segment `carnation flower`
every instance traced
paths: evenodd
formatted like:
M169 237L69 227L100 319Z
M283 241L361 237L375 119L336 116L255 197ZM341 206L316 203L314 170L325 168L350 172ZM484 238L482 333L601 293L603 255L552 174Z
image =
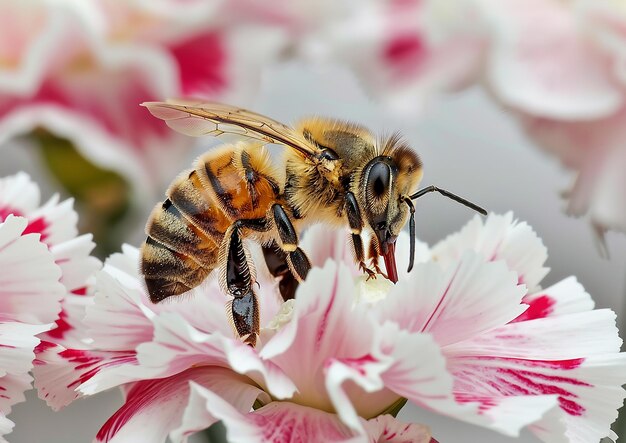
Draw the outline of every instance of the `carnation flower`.
M245 345L236 336L223 309L227 300L213 277L177 301L151 305L137 270L138 250L129 246L110 257L96 277L94 303L87 308L81 332L87 339L81 347L66 347L60 342L41 353L35 372L39 394L54 408L62 407L75 399L121 385L126 403L103 425L96 441L165 441L167 435L176 442L221 420L226 425L229 442L268 441L293 434L304 440L342 441L431 441L427 426L399 422L394 416L407 400L427 409L513 436L526 426L544 441L590 442L611 434L609 428L625 395L621 387L626 380L626 357L620 353L614 314L609 310L593 310L593 302L573 276L544 290L539 285L546 272L546 250L529 226L506 216L490 215L484 223L479 218L431 249L421 243L417 249L415 270L402 273L396 286L385 280L366 281L352 263L345 235L315 226L304 235L303 246L315 265L292 301L283 302L273 281L257 258L262 330L256 348ZM408 239L399 238L397 252L405 267Z
M65 316L77 314L72 308L72 297L80 298L85 291L87 278L100 266L99 261L88 256L94 246L89 235L76 237L76 214L72 209L72 201L59 202L57 195L40 207L39 189L25 173L0 179L0 390L3 394L0 398L0 438L11 431L13 424L7 417L13 405L24 400L23 392L29 388L33 378L29 375L41 337L62 338L66 330Z
M600 235L610 228L626 232L626 207L623 196L626 185L626 148L624 144L626 113L626 32L626 10L621 2L612 0L565 2L550 0L449 0L421 2L428 25L424 27L429 37L424 42L434 41L442 45L458 42L474 42L480 50L466 53L473 57L474 75L466 76L467 84L481 82L494 98L517 117L529 136L542 148L556 155L561 162L576 173L575 183L565 195L568 201L567 211L576 216L588 215L595 229ZM434 44L427 44L424 53L435 50Z

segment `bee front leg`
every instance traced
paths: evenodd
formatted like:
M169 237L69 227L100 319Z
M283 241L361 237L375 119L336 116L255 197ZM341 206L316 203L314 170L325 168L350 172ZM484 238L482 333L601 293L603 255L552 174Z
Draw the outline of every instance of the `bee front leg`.
M285 253L288 266L295 279L299 282L304 281L311 267L311 263L302 249L298 247L298 239L297 234L292 224L283 207L279 204L274 204L272 208L274 221L280 240L280 247Z
M351 192L347 192L345 199L345 206L349 224L351 231L351 236L355 260L358 264L361 270L368 275L368 280L376 278L377 273L368 267L365 262L365 258L363 242L361 236L363 226L363 222L355 195Z
M369 254L371 266L375 269L376 274L381 275L388 279L388 275L382 271L379 265L380 252L378 242L378 240L375 235L372 235L370 239L369 248Z
M228 314L237 333L243 341L251 346L255 346L259 332L259 304L253 288L255 277L253 265L249 255L243 244L240 233L240 224L237 222L230 226L225 235L220 252L220 257L226 257L225 266L222 267L220 274L220 281L225 292L234 297L227 305Z

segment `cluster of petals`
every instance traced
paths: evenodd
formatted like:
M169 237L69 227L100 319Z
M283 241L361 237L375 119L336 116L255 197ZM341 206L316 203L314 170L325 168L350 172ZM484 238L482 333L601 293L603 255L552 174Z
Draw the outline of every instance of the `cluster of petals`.
M386 14L361 14L363 33L379 29L379 38L367 40L376 51L373 64L371 54L348 56L373 92L403 110L421 104L436 93L458 89L469 85L482 84L492 97L516 117L525 131L539 146L552 153L576 173L576 180L567 194L569 214L588 215L598 234L610 229L626 231L626 205L623 195L626 188L626 49L626 9L622 1L610 0L576 0L568 1L546 0L409 0L393 2L380 2L379 10L385 10ZM353 48L359 44L355 37Z
M56 339L63 336L68 328L63 319L74 313L86 291L88 279L101 264L98 260L88 256L94 246L89 235L77 236L77 216L73 209L71 200L60 202L57 195L41 206L39 189L26 174L20 174L0 179L0 393L0 441L5 441L3 436L12 430L13 424L7 417L13 405L24 400L24 391L30 388L32 379L29 374L42 339Z
M92 162L122 174L141 192L160 190L178 168L184 152L191 147L191 140L173 133L154 120L139 104L145 101L185 95L237 102L244 101L256 90L260 75L259 65L278 49L278 41L273 30L250 26L233 26L221 20L222 16L217 9L220 2L133 1L123 2L112 0L60 1L31 0L23 2L1 2L0 8L0 143L40 127L70 140Z
M622 354L613 311L605 309L594 310L593 301L573 276L542 290L540 283L546 273L547 251L531 228L508 215L473 219L463 229L431 248L419 243L413 272L402 272L396 286L383 279L367 281L354 266L345 234L316 226L306 232L302 243L314 266L293 300L284 302L260 260L256 260L262 326L259 342L253 349L237 338L224 310L227 299L213 276L181 299L155 305L150 303L137 269L139 250L127 245L109 258L95 277L94 294L82 317L71 323L83 342L56 341L40 353L34 372L40 397L56 410L79 398L121 386L126 402L104 424L95 438L98 442L165 441L186 441L188 436L222 420L230 442L290 441L290 435L303 441L356 442L431 442L431 432L425 425L400 422L394 415L406 400L427 409L515 437L525 427L546 442L588 442L612 435L610 427L625 396L626 355ZM405 270L408 252L407 238L399 238L397 252Z

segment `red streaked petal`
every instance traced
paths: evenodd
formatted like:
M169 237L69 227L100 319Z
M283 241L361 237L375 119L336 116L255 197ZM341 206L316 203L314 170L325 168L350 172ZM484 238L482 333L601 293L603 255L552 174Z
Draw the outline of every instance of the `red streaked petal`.
M118 351L100 351L84 349L66 349L61 346L47 342L43 342L36 350L37 357L33 371L35 378L35 386L38 391L39 397L55 410L59 409L67 405L82 395L81 388L94 377L99 374L113 371L121 366L135 368L137 364L135 353L131 351L124 352ZM116 379L118 384L141 379L140 375L134 378Z
M216 391L242 409L249 410L261 391L245 377L239 376L227 369L218 367L200 367L188 370L173 377L137 382L127 390L125 404L105 423L96 436L97 442L113 442L164 441L169 433L180 427L183 415L189 408L190 382L195 386L206 386Z
M197 409L205 408L205 423L212 423L221 419L227 429L228 441L234 443L254 442L263 443L275 443L281 441L322 441L332 443L362 443L367 442L426 443L430 441L430 432L425 426L401 423L390 416L383 416L368 421L360 419L367 433L357 436L333 414L312 408L289 402L272 402L253 412L248 412L235 407L211 390L197 385L192 385L192 404L197 404ZM175 436L179 438L184 434L177 429ZM182 429L188 427L184 418Z

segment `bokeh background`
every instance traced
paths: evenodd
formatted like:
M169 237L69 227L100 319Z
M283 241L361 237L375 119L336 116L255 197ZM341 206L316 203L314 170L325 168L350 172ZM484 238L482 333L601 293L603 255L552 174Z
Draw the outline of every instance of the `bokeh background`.
M510 211L533 226L548 248L550 272L542 283L546 286L574 274L601 308L608 307L618 312L618 321L626 330L626 235L610 230L604 235L610 257L602 257L597 233L586 218L569 217L564 211L565 203L560 194L569 188L576 178L576 171L565 168L558 159L548 155L521 129L517 117L495 101L489 89L478 85L443 94L412 109L401 110L380 99L354 71L339 63L313 63L309 60L290 60L288 54L272 64L259 60L253 65L240 64L238 75L249 74L258 82L251 93L232 97L232 102L288 123L309 115L322 115L358 122L377 132L400 131L420 155L425 166L424 185L436 184L476 202L491 211L502 213ZM140 172L111 167L116 160L100 162L61 138L65 135L41 125L33 131L18 131L2 143L0 153L0 177L26 170L41 186L44 199L55 193L76 197L84 230L96 232L101 254L117 250L123 242L139 245L142 240L144 223L152 206L158 202L166 184L196 156L216 142L202 139L183 149L174 144L164 147L149 160L160 168L152 174L150 164ZM47 442L76 443L91 441L97 430L121 403L121 397L117 391L78 401L57 413L52 411L31 391L26 402L16 406L10 417L17 424L9 439L13 443ZM419 238L431 244L460 228L475 215L465 208L433 194L420 199L417 204L417 230ZM473 441L494 442L520 441L529 443L539 441L528 434L517 440L427 413L409 405L399 414L402 419L423 422L432 427L434 436L441 442ZM151 119L146 109L138 108L139 118ZM247 2L241 2L241 15L251 5ZM253 36L248 43L253 54L255 44ZM106 143L91 148L106 151ZM131 101L125 106L138 106L138 100ZM147 181L142 193L138 191L143 180ZM618 191L626 201L626 188ZM207 68L200 63L196 68L201 70Z

